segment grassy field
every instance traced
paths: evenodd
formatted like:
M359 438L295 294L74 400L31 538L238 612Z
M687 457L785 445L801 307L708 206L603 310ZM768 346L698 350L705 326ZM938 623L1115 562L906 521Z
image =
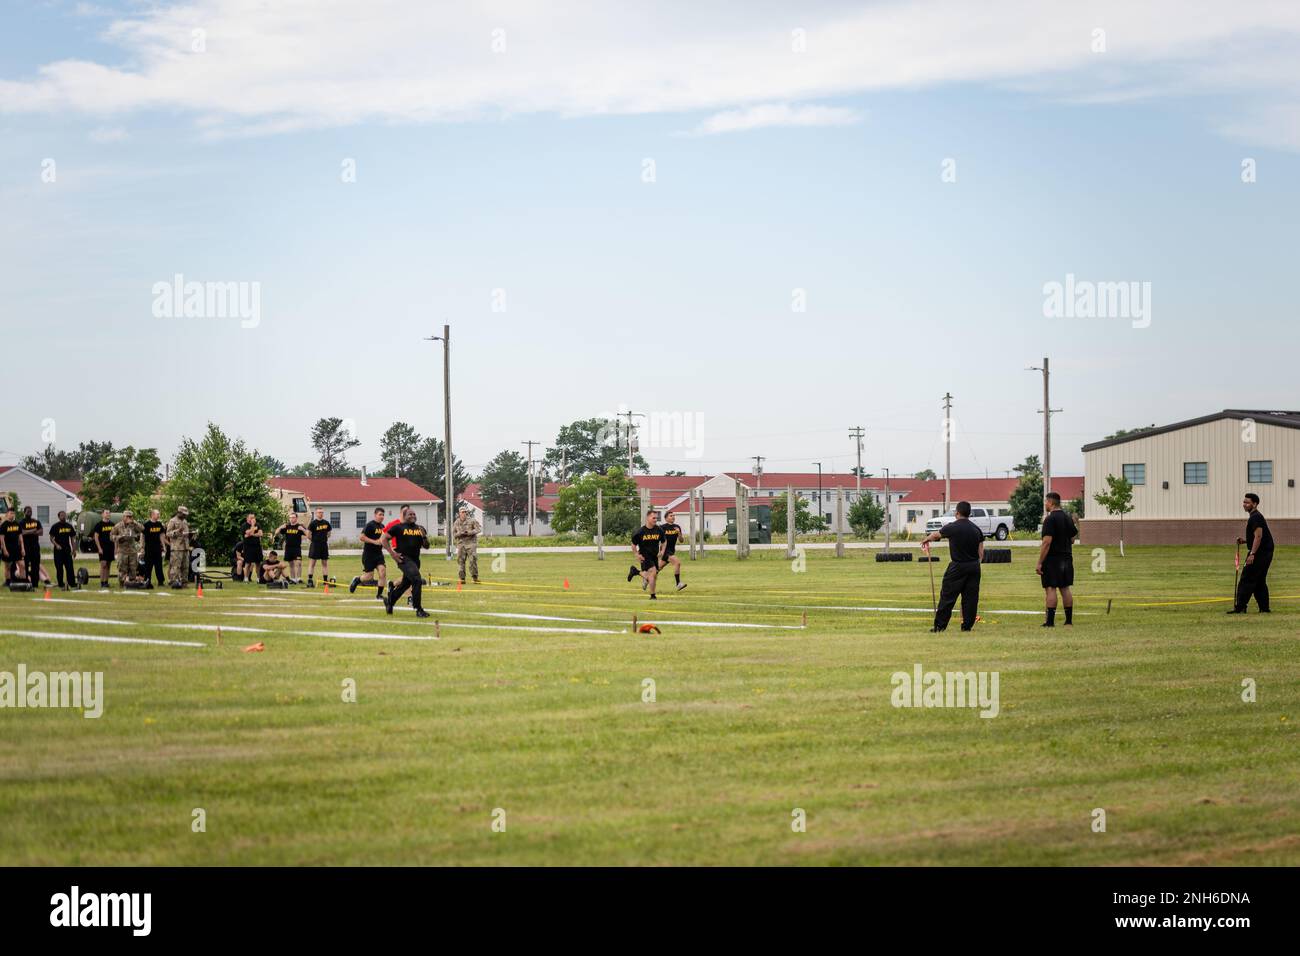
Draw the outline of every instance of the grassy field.
M1225 617L1232 577L1231 548L1134 549L1095 574L1080 547L1076 627L1042 630L1038 612L1042 600L1029 550L984 571L983 621L972 634L928 634L928 610L931 596L924 564L876 564L868 552L809 552L802 574L779 554L757 553L745 563L719 552L685 567L689 589L649 604L619 555L514 555L478 587L425 589L441 631L403 609L388 619L370 592L270 591L247 584L209 591L54 595L57 601L0 592L0 671L104 671L105 705L99 720L69 709L0 709L0 864L1300 864L1300 645L1300 549L1280 550L1272 574L1275 614ZM923 670L998 672L1000 713L989 720L971 708L894 708L892 673ZM52 634L195 642L195 646L42 639ZM632 614L661 625L662 635L631 635ZM425 569L450 578L445 561L426 557ZM1256 681L1258 702L1242 702L1245 678ZM339 581L353 574L355 559L335 562ZM1093 832L1094 808L1106 810L1106 832ZM791 829L795 809L806 812L806 833ZM193 832L194 809L203 809L207 832ZM356 702L343 701L347 680L355 682Z

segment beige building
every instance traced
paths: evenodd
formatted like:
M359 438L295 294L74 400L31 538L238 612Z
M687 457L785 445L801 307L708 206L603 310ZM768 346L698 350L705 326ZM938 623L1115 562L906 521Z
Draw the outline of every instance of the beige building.
M1119 518L1108 515L1092 497L1107 488L1107 475L1126 477L1133 485L1133 511L1124 517L1124 539L1131 544L1231 543L1242 533L1246 519L1240 504L1244 493L1253 492L1261 496L1261 509L1279 545L1300 540L1300 494L1295 485L1300 473L1300 411L1229 410L1084 446L1086 505L1082 539L1088 544L1114 544L1119 538Z

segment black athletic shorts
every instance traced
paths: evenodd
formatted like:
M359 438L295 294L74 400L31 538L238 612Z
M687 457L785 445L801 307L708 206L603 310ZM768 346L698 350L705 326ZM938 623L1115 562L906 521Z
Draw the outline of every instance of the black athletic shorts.
M109 545L111 546L104 547L102 553L98 559L102 562L112 562L116 560L115 550L115 546Z
M263 560L263 550L260 542L255 539L251 538L245 540L244 549L244 560L246 564L261 564Z
M668 559L675 556L675 548L670 548L665 550L660 559L666 563Z
M363 572L370 572L384 566L385 563L382 551L372 554L363 549L362 560L362 568Z
M1074 572L1072 557L1049 554L1043 562L1041 579L1043 588L1067 588L1073 586Z
M283 558L284 562L296 561L301 560L301 541L294 541L291 548L290 543L286 542Z
M641 571L658 570L658 556L650 557L646 557L642 554L641 559Z
M318 544L314 543L310 545L309 556L310 560L329 560L329 553L328 544Z

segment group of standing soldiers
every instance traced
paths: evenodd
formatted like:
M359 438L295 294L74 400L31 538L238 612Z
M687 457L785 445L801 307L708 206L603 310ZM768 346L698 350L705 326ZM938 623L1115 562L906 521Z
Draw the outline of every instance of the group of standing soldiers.
M114 524L107 509L101 512L101 520L90 530L99 561L100 589L108 589L111 566L116 560L121 586L137 586L152 590L155 575L159 586L164 584L162 566L165 552L168 559L167 585L174 589L184 588L190 577L191 534L188 521L189 509L181 505L164 526L157 509L151 511L149 521L143 524L136 522L132 510L126 510L120 522ZM77 587L73 579L70 586ZM141 568L141 551L144 559Z

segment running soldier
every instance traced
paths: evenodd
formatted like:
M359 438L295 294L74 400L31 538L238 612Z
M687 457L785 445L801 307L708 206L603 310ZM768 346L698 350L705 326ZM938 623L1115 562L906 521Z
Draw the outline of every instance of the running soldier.
M302 543L305 536L306 529L300 524L297 512L289 514L288 522L275 530L273 540L283 534L284 539L284 549L283 560L288 564L288 578L291 583L301 584Z
M362 574L353 578L350 584L349 593L354 593L361 583L374 584L377 590L376 598L383 601L386 582L386 566L383 555L383 545L385 509L377 506L373 513L373 519L365 525L360 536L363 545L362 560Z
M675 550L682 533L682 529L675 521L675 512L670 511L665 514L665 523L661 527L664 543L663 551L660 560L658 570L661 571L670 564L673 565L677 591L683 590L688 586L681 581L681 563L675 554Z
M453 524L452 531L457 550L459 581L463 584L465 580L467 560L469 564L473 583L479 583L477 557L478 537L482 532L481 524L473 517L469 504L462 503L459 509L458 515Z
M648 587L651 601L657 599L655 591L659 562L664 540L661 530L657 525L658 515L653 509L647 512L645 525L634 532L631 538L632 549L640 561L640 568L635 563L631 565L627 579L630 583L639 573L643 580L643 590Z
M1061 498L1057 492L1049 492L1046 496L1047 514L1042 527L1042 541L1036 570L1045 589L1046 617L1043 627L1054 627L1059 594L1065 613L1064 626L1072 627L1073 599L1071 589L1075 577L1072 559L1072 542L1079 532L1072 519L1061 507Z
M950 563L945 571L933 625L932 633L942 633L949 623L953 609L960 594L962 611L961 631L971 631L978 615L978 605L984 547L984 534L970 519L971 507L968 501L959 501L956 506L957 519L935 532L931 532L920 540L923 544L947 538L950 544Z
M66 512L61 510L58 514L58 521L51 525L49 531L58 586L63 590L76 589L80 590L80 586L76 579L74 567L74 554L76 546L77 534L75 527L66 520Z
M122 588L140 580L137 572L139 539L142 527L134 521L133 512L128 508L123 514L123 520L113 528L112 539L115 546L118 568L119 583Z
M110 519L112 514L107 508L101 511L101 520L92 527L91 533L94 540L99 560L99 567L100 589L109 589L108 579L112 565L116 558L113 539L113 532L114 526Z
M398 599L410 588L412 593L412 602L417 618L426 618L430 616L422 607L422 591L423 581L420 569L420 550L430 548L427 531L417 523L414 511L407 509L404 522L392 531L383 533L382 540L391 552L402 575L402 581L388 593L385 602L386 613L391 615Z
M310 545L309 556L310 562L307 583L307 587L315 587L314 573L318 560L321 564L323 573L322 580L325 584L329 582L328 564L329 560L329 551L328 542L332 529L331 523L324 518L324 512L323 508L316 508L315 519L308 524L308 531L310 538Z
M165 584L163 568L163 544L166 527L160 520L160 512L156 509L152 509L149 518L142 526L144 567L143 576L146 588L153 589L155 575L159 588Z
M168 521L165 533L169 548L169 566L168 570L169 586L174 589L184 589L188 581L190 569L190 529L188 523L188 508L182 505L178 507L174 516Z

